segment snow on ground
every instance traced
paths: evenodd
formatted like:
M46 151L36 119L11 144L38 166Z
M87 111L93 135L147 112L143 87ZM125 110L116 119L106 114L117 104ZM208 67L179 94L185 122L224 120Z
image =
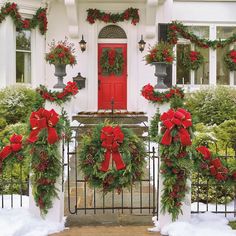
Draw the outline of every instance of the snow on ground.
M228 221L224 216L207 212L206 213L194 215L191 219L190 222L175 222L163 227L161 231L161 234L165 235L174 236L226 236L236 236L236 231L231 229L231 227L227 225Z
M13 209L11 209L11 195L3 195L4 205L4 209L0 209L0 236L46 236L49 234L55 233L64 230L64 222L60 223L61 224L44 220L42 218L38 218L34 216L30 213L28 209L29 205L29 196L22 196L22 207L20 207L20 195L12 195L13 201ZM0 208L2 208L2 196L0 196Z
M21 208L17 209L0 209L0 235L3 236L46 236L50 234L59 232L63 230L64 230L64 222L60 223L61 224L44 220L43 219L34 217L29 211L29 210L24 208Z

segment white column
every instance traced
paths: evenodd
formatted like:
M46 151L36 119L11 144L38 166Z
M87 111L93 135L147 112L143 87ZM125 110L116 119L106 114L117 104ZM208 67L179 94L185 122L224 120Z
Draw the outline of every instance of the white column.
M10 17L6 17L6 18L0 25L0 76L1 80L0 84L0 88L4 88L8 85L15 84L16 80L16 50L15 31L15 27L13 22L11 18Z
M58 198L54 198L53 201L53 208L49 209L48 213L45 217L46 220L55 222L60 223L63 221L64 213L64 192L62 192L62 176L60 176L57 181L56 183L56 187L59 191L58 192ZM32 192L32 188L30 186L29 206L29 208L32 214L38 217L40 217L40 211L38 207L36 206ZM59 106L55 104L48 102L46 102L45 107L45 109L49 110L53 109L59 114L61 114L62 107ZM71 122L71 102L67 102L64 106L63 105L64 109L67 113L70 120ZM62 153L61 142L59 146L61 155L62 155Z
M45 36L40 33L37 26L37 28L31 31L32 32L31 47L31 54L32 60L31 58L32 64L32 86L33 88L37 87L41 84L45 84L45 66L46 62L45 57Z
M171 215L167 213L163 214L161 211L161 200L162 194L164 187L163 182L163 178L160 172L159 173L159 204L158 215L159 221L158 219L160 230L164 227L164 226L169 224L172 223L172 219ZM182 215L180 214L177 220L178 221L183 221L187 222L190 220L191 216L191 190L190 192L186 194L184 201L182 202L182 206L181 208L183 213ZM160 114L167 111L170 107L169 103L168 106L162 106L160 110ZM191 188L191 181L189 180L188 179L187 184L190 190ZM161 161L160 156L159 154L159 162L161 166Z

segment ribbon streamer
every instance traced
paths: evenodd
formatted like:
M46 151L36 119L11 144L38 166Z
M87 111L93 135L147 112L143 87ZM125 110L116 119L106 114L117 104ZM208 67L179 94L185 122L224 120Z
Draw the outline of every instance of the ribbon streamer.
M109 168L109 165L111 157L112 157L112 159L115 163L117 171L118 170L125 169L125 164L119 151L119 147L121 143L122 143L124 139L124 135L119 126L114 127L114 128L110 126L106 126L102 128L100 138L102 142L102 147L106 148L105 158L101 165L101 169L100 170L104 172L107 172Z

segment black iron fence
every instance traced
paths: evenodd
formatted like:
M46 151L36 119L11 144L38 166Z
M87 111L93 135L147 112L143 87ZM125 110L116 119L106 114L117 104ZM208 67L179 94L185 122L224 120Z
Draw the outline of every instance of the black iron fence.
M192 196L192 213L202 213L208 211L219 214L223 214L227 217L236 217L236 184L227 184L219 182L213 182L209 179L201 175L201 173L193 173L192 180L192 186L191 190ZM228 142L225 148L224 155L219 156L220 159L224 159L228 166L232 165L233 162L236 163L236 150L233 144L230 150ZM217 145L214 144L216 152L218 151ZM206 145L208 146L208 142Z
M0 208L8 208L23 207L28 207L29 185L29 166L26 166L21 163L17 164L12 164L3 168L1 173L0 176Z

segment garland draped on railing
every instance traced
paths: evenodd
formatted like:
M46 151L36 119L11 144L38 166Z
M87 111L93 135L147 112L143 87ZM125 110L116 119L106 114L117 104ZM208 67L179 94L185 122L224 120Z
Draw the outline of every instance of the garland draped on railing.
M46 33L47 29L47 15L46 17L47 8L41 8L41 7L37 10L35 15L33 15L32 19L23 19L19 12L18 5L15 3L7 2L1 7L0 14L0 23L1 23L5 20L7 16L10 16L14 22L15 25L17 30L22 31L20 30L26 29L30 30L35 28L38 26L41 33L43 35Z

